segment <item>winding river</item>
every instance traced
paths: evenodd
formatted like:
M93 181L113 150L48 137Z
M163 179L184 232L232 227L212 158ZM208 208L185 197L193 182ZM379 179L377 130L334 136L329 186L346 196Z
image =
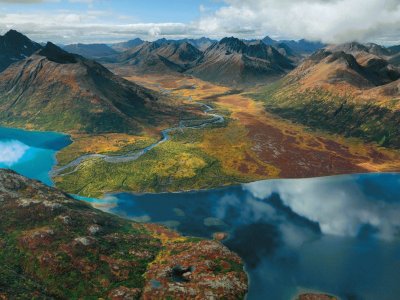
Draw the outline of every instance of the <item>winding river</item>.
M80 164L84 161L90 159L98 158L103 160L109 163L120 163L134 161L142 156L159 145L166 142L170 139L170 133L177 130L192 129L196 129L203 128L209 125L216 124L224 122L224 118L222 115L211 113L214 109L210 106L206 104L198 102L194 102L204 108L202 112L211 117L210 119L202 120L199 125L186 125L189 123L195 121L199 122L199 120L181 120L178 126L165 129L161 133L162 136L160 140L153 144L139 151L132 152L122 155L89 154L81 156L64 166L51 171L51 177L59 176L63 176L71 174L75 172ZM64 172L70 169L73 169L68 172ZM191 97L188 98L191 100Z

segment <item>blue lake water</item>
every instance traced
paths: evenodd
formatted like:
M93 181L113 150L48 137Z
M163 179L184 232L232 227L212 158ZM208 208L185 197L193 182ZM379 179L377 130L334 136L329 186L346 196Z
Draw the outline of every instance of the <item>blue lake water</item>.
M52 182L49 173L56 162L55 156L57 152L71 143L70 138L66 135L50 132L36 132L0 127L0 168L9 168L28 177L39 180L51 186Z
M139 195L125 193L108 196L104 199L93 199L79 198L113 213L138 221L162 223L187 235L211 238L215 232L225 232L229 236L223 243L244 259L250 280L248 299L288 300L301 291L315 290L337 295L343 299L356 300L398 300L400 292L400 174L366 174L295 180L271 180L214 190L180 193L151 194ZM31 133L23 133L0 129L0 166L12 168L27 176L49 182L48 174L54 161L54 153L68 140L65 136ZM9 141L14 141L15 156L8 154L3 157L3 153L13 153Z

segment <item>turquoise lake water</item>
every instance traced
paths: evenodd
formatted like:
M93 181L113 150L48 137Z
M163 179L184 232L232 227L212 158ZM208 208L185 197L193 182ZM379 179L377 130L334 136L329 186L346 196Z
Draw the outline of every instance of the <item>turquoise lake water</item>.
M101 205L105 210L136 221L155 222L164 224L186 235L210 238L216 232L226 232L229 237L223 243L243 258L250 280L249 299L289 300L301 291L316 290L336 295L349 300L398 300L400 291L400 174L361 174L309 179L289 180L270 180L213 190L182 193L148 194L140 195L126 193L109 195L103 199L79 199ZM11 168L29 177L41 180L47 184L51 183L48 173L53 166L55 153L70 142L67 136L51 133L36 133L0 128L0 167Z
M0 168L7 168L12 169L28 177L39 180L48 185L53 185L49 175L49 173L56 162L55 157L57 152L71 143L69 136L51 132L33 132L15 129L0 127Z

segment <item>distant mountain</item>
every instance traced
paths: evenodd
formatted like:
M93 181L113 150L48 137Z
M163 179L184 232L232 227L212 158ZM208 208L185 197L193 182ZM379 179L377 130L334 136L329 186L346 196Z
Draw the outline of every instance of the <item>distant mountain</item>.
M116 62L127 64L133 67L137 72L148 73L183 72L187 69L198 59L202 56L202 52L187 42L170 42L164 39L153 42L146 42L141 45L122 53L116 57Z
M209 38L203 37L202 38L196 39L187 39L189 38L175 40L167 39L163 38L155 41L157 44L162 45L173 43L177 44L188 43L195 47L200 51L204 51L214 43L218 41Z
M293 53L300 54L310 54L326 46L323 43L317 42L308 41L304 39L298 40L300 41L288 40L280 40L278 41L271 38L268 36L261 40L267 45L276 47L279 45L281 46L277 48L281 48L285 46L290 48Z
M136 47L144 43L144 41L143 40L139 38L135 38L126 42L117 43L109 45L112 49L118 52L123 52L135 47Z
M11 64L24 59L28 57L38 50L43 47L39 44L34 42L24 35L14 30L9 30L4 36L0 36L0 72L6 69Z
M276 79L284 75L290 70L294 68L292 61L280 53L276 48L266 45L260 41L255 43L248 44L236 38L225 38L209 47L201 58L197 61L195 66L188 71L188 73L206 80L227 84L239 85L248 84L252 84L256 82L264 82L267 80Z
M209 38L203 37L202 38L196 39L187 39L181 40L179 41L186 42L187 42L201 51L204 51L214 43L218 41Z
M91 133L110 132L139 132L143 123L154 121L155 115L160 116L166 111L165 107L159 107L157 94L115 75L101 65L91 60L86 59L81 56L69 53L61 49L52 43L48 43L45 47L30 57L11 66L0 75L0 124L18 127L28 127L46 130L87 132Z
M282 80L273 87L266 87L264 94L258 95L265 101L267 109L284 117L310 126L345 135L358 137L390 147L400 148L400 68L391 64L389 58L385 56L387 49L378 45L371 44L347 43L339 45L332 45L313 54Z
M87 58L95 58L104 57L117 54L118 52L113 49L107 45L105 44L70 44L72 45L67 45L63 47L64 50L68 52L80 55Z

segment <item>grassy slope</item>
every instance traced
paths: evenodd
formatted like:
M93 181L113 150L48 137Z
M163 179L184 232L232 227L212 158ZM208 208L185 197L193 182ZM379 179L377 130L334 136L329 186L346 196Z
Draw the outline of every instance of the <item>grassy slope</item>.
M171 132L171 140L158 146L136 161L116 164L111 164L98 159L86 161L79 166L76 173L56 178L56 185L69 192L94 197L99 197L108 192L128 191L143 192L153 192L176 191L209 188L270 178L298 178L362 172L397 171L400 167L400 154L396 151L387 150L355 139L350 140L336 135L314 132L303 126L289 122L266 113L262 102L253 100L244 94L236 94L226 95L228 89L206 83L196 79L147 77L142 79L145 86L152 87L154 83L172 91L174 99L181 99L181 108L186 108L194 112L194 103L185 99L191 96L193 100L212 105L218 113L224 115L226 123L198 129ZM154 131L150 133L151 139L125 135L85 136L76 138L75 143L60 152L58 157L62 165L85 153L103 153L114 154L145 145L152 140L159 139L159 132Z
M351 93L346 95L335 93L334 89L316 88L311 88L303 90L296 84L289 84L282 80L281 81L268 86L256 93L252 94L253 98L263 101L267 110L284 118L315 128L343 135L347 137L357 137L369 142L373 142L383 146L400 149L400 111L391 109L390 107L375 103L375 101L358 101L357 96ZM393 99L388 102L395 106L399 103L399 99Z
M182 133L174 133L171 140L155 148L137 160L131 162L114 164L95 159L84 162L79 168L77 172L66 176L57 178L57 186L72 193L81 194L96 198L107 192L118 191L157 192L196 189L201 189L230 184L246 179L228 173L224 171L219 160L210 155L199 147L204 131L187 130ZM93 177L103 179L93 181Z

